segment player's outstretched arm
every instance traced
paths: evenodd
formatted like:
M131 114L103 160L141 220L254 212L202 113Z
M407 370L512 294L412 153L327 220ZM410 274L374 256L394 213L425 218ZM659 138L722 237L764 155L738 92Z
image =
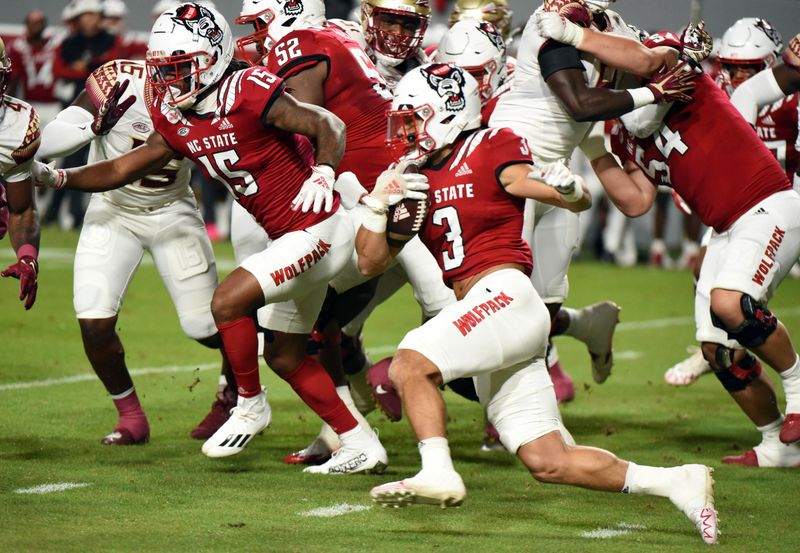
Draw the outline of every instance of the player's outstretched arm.
M523 162L505 167L498 178L499 182L510 195L531 199L577 212L583 211L590 208L592 204L591 196L581 177L574 174L561 162L555 162L534 166Z
M146 143L116 158L72 169L55 169L35 161L32 173L36 185L57 188L64 188L86 192L100 192L116 189L160 170L174 157L174 153L159 133L152 133Z
M655 200L657 189L647 178L641 170L631 160L625 163L624 168L620 167L616 160L611 154L608 153L591 161L592 166L608 196L617 208L625 215L629 217L637 217L642 215L650 209Z
M634 39L579 26L557 13L541 11L535 14L537 24L541 36L572 46L591 55L605 64L640 76L649 77L664 66L671 67L677 62L678 52L669 48L661 47L650 49Z
M266 126L271 126L287 131L303 135L315 142L315 165L327 165L334 169L338 166L344 153L345 146L346 128L343 122L332 113L318 106L304 103L298 101L288 94L281 94L262 116L262 122Z
M45 126L42 133L42 140L38 153L39 157L49 159L59 159L70 155L90 142L95 136L90 127L94 119L95 109L89 100L84 89L71 105L60 112L55 119Z
M20 290L19 299L25 301L24 306L26 310L31 308L35 302L38 285L38 255L40 236L39 217L36 209L34 187L30 177L20 181L6 183L6 191L9 213L9 221L8 228L11 244L17 255L17 262L6 268L0 275L4 277L12 277L20 280Z

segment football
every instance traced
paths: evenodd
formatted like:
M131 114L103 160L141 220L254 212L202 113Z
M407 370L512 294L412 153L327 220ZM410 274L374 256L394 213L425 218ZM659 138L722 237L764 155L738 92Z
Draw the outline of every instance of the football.
M426 219L429 207L429 202L427 194L425 200L418 200L406 198L394 205L389 207L386 234L388 243L395 247L401 247L419 233L423 226ZM403 173L415 173L419 171L413 165L409 165Z
M566 19L582 27L590 27L592 19L590 12L582 0L546 0L544 3L544 10L557 13Z

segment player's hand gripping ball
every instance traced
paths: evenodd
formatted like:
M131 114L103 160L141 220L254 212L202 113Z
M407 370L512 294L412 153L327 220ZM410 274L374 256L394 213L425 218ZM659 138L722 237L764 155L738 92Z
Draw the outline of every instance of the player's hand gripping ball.
M398 202L388 204L388 218L386 231L387 241L391 246L401 247L419 233L427 217L429 206L429 200L427 191L429 187L426 176L418 172L416 166L408 165L402 174L395 172L393 173L403 181L398 183L403 190L402 197Z

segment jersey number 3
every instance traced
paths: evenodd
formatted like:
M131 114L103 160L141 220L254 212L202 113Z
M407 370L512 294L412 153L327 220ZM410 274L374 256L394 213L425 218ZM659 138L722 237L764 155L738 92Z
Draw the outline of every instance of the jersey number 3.
M433 212L431 221L434 225L446 227L445 238L449 246L449 252L446 248L441 251L444 271L448 271L459 268L464 263L464 250L461 224L459 220L457 208L451 206L440 208Z

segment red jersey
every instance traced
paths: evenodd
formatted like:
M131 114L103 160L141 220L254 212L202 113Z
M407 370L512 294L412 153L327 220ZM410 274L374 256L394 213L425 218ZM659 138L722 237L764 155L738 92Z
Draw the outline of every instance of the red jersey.
M283 92L283 81L259 66L230 74L220 82L216 91L217 108L212 113L198 114L190 110L183 111L171 110L157 98L148 101L155 130L161 135L175 152L194 161L207 176L225 185L234 197L258 222L273 240L289 232L305 229L328 218L332 213L320 213L292 211L289 206L310 174L314 162L313 147L306 137L273 128L265 128L261 122L262 115ZM339 196L334 192L333 213L339 208Z
M368 191L372 190L378 175L394 161L385 146L386 128L386 112L391 106L391 94L379 72L359 44L337 27L325 26L294 30L281 39L270 51L265 63L269 71L285 79L321 63L326 63L328 71L323 88L325 109L332 112L344 122L347 128L345 154L336 172L353 171Z
M450 287L453 282L468 278L492 266L504 263L521 264L529 275L532 269L532 257L530 248L522 238L523 213L525 200L508 194L499 182L499 175L505 167L519 163L533 164L529 148L525 140L508 128L495 128L475 131L457 141L453 153L437 166L425 165L421 171L429 180L430 213L419 237L435 257L442 271L445 283Z
M755 126L757 134L761 138L765 145L775 156L791 181L798 168L798 152L797 148L798 134L798 94L796 93L785 97L776 103L763 107L758 113Z
M32 46L24 36L15 39L8 44L8 52L13 68L13 77L20 82L22 87L20 96L28 102L55 102L54 89L55 81L53 71L56 49L60 39L52 38L37 46Z
M650 137L637 139L630 136L621 125L616 125L612 131L612 150L620 159L634 161L655 185L665 185L674 189L686 202L705 224L720 232L727 230L743 213L762 200L779 191L791 189L791 185L780 165L710 77L704 74L697 78L693 101L687 104L676 104L669 110L659 130Z

